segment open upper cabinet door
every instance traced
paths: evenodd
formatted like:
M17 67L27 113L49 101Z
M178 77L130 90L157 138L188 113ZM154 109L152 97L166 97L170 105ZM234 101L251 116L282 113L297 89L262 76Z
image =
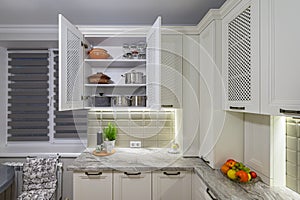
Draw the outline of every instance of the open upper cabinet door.
M156 20L155 22L150 29L147 35L147 64L146 68L147 74L147 107L156 109L160 108L161 105L160 100L161 90L160 92L161 84L161 30L161 17L159 16Z
M63 16L59 13L59 111L67 110L82 109L84 105L83 98L83 74L84 70L83 69L84 65L83 60L83 48L82 46L83 36L80 31Z

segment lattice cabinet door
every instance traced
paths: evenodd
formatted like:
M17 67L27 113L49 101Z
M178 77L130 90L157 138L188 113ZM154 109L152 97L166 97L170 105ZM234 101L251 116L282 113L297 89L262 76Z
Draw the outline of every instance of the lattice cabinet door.
M146 60L147 58L146 71L147 75L146 77L147 89L146 94L147 92L147 107L152 108L158 109L161 105L160 98L161 92L160 88L161 74L161 17L158 17L152 26L147 34L147 50L146 55L147 53Z
M224 100L225 110L259 113L260 109L259 105L260 99L260 79L259 44L259 0L250 0L242 1L227 15L225 17L222 22L223 42L222 46L223 50L223 78L225 91L224 92Z
M182 35L178 34L163 34L162 37L161 61L161 107L168 107L181 108L182 104Z
M79 30L65 18L61 15L59 15L59 111L66 110L82 109L84 104L82 99L83 93L83 71L84 64L83 59L83 48L82 46L83 36Z

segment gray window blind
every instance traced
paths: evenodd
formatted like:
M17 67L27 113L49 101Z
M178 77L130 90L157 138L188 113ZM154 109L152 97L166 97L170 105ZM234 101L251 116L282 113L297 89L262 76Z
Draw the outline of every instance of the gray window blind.
M58 83L58 52L54 50L54 59L54 95L54 101L55 99L54 108L54 121L55 125L54 128L54 138L77 138L82 134L86 136L87 132L87 110L83 110L63 111L58 111L58 94L59 90Z
M49 108L49 83L48 85L49 77L49 63L48 58L50 54L46 51L24 51L20 52L14 51L8 51L8 56L9 60L8 63L9 67L8 71L9 75L8 92L8 141L48 141L49 139L48 132L49 134L49 116L48 112Z
M87 110L64 111L62 112L58 111L58 51L48 50L24 50L20 51L14 50L8 50L8 56L9 60L8 63L9 67L8 72L9 76L8 91L8 141L49 141L52 136L57 139L64 138L72 139L75 138L79 138L80 134L84 134L86 137L87 129ZM50 100L53 95L54 103L50 103ZM50 134L50 130L53 130L53 134Z

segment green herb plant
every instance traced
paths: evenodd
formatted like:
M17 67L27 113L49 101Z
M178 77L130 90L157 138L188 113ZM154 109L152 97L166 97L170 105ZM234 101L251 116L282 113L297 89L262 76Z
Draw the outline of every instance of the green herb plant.
M105 137L108 141L112 141L116 139L117 132L117 128L115 124L110 122L109 122L107 127L103 129L103 132Z

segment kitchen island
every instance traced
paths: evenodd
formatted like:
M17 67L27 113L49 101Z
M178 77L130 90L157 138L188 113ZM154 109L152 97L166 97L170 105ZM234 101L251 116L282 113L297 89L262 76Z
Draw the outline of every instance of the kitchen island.
M209 167L205 162L198 158L183 158L181 154L172 154L167 151L170 149L156 148L150 149L140 148L136 149L128 148L118 148L113 155L102 157L94 156L91 152L95 149L87 149L76 158L72 165L68 166L67 170L78 172L83 172L87 171L92 172L96 172L108 170L127 172L142 172L165 171L181 171L190 170L200 177L205 184L219 200L238 199L273 199L275 200L300 199L300 195L284 187L270 187L260 181L253 183L242 184L230 180L221 173L220 170L215 170Z

